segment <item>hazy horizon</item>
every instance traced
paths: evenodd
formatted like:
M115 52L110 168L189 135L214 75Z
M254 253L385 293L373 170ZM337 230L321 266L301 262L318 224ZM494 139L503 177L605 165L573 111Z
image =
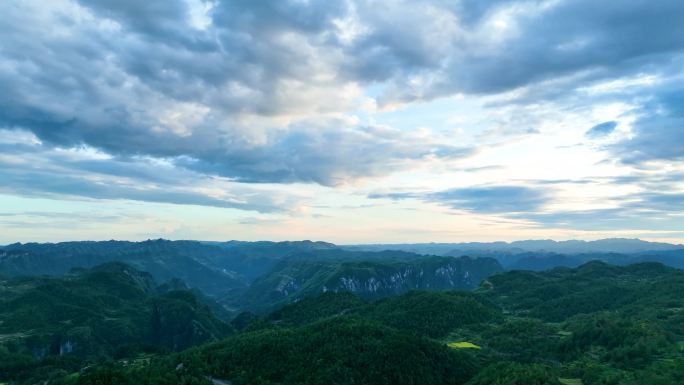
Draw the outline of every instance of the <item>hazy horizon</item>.
M10 245L16 243L49 243L72 242L106 242L110 241L119 242L135 242L156 241L160 240L167 241L187 241L212 243L245 242L318 242L329 243L339 246L362 246L403 245L426 245L435 244L454 245L474 243L489 244L501 243L510 244L521 242L554 242L558 243L571 242L583 242L588 243L604 241L639 241L643 242L668 244L674 246L680 246L684 247L684 243L671 242L660 239L652 240L637 238L614 238L580 239L573 238L565 239L529 239L486 241L443 242L405 242L389 243L377 242L355 243L338 243L323 239L256 239L252 240L236 239L196 239L182 238L174 239L159 237L161 238L121 239L110 238L104 239L72 239L53 241L29 241L23 242L19 241L7 243L0 243L0 247Z
M340 244L397 243L634 238L684 244L684 54L683 1L528 1L309 1L245 2L190 0L131 2L107 0L9 1L0 3L0 229L0 245L14 242L127 239L320 239Z

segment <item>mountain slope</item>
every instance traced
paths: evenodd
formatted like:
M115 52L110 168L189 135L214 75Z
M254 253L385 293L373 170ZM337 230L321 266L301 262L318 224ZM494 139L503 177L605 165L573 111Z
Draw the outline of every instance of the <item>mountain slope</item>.
M547 321L562 321L575 314L586 314L604 310L625 309L635 312L640 311L640 305L646 308L658 305L669 308L684 308L684 301L680 294L684 289L684 271L668 267L658 263L643 263L626 266L616 266L593 260L574 269L558 268L544 272L514 271L498 274L487 279L484 291L493 300L512 311L531 315Z
M351 384L364 385L393 384L400 385L463 384L475 374L477 364L473 358L464 353L452 350L441 344L358 317L344 317L324 320L294 328L266 329L244 333L220 342L189 351L154 363L151 369L126 370L122 373L103 370L86 372L81 379L81 384L112 383L115 378L117 384L169 383L210 384L208 378L222 379L213 382L260 385L273 384Z
M121 263L110 263L87 270L81 270L61 278L14 278L0 281L0 350L5 349L15 357L25 357L28 361L23 370L30 370L33 364L40 366L42 361L60 359L70 361L77 357L81 360L112 356L150 349L162 349L179 350L208 341L217 340L231 333L231 328L213 316L209 309L187 290L160 291L150 274L141 272Z
M0 251L0 274L8 276L31 275L64 275L74 268L89 268L100 264L114 261L123 262L132 266L139 270L149 272L157 281L161 282L176 278L183 280L191 287L196 287L208 294L217 294L238 287L244 287L248 283L238 273L222 269L212 263L212 258L225 252L221 249L192 241L181 241L151 240L142 242L109 241L103 242L66 242L54 244L16 244L7 246Z
M375 301L364 301L350 292L326 292L319 295L305 298L297 302L283 306L263 318L263 323L256 322L253 327L263 327L270 324L284 326L301 325L325 318L352 315L361 316L394 328L433 338L443 338L452 330L467 325L498 320L501 316L499 309L492 303L471 292L451 290L447 291L410 291L404 294Z
M515 271L492 275L475 291L415 291L378 300L364 300L349 292L325 292L287 305L263 317L253 316L245 331L221 341L173 354L167 354L133 365L124 360L83 368L77 373L62 376L59 384L196 384L227 383L261 385L284 384L413 384L450 383L475 385L510 384L661 385L680 384L684 374L684 303L680 294L684 291L684 272L653 263L619 266L591 262L573 269L559 268L543 272Z
M482 279L503 270L495 259L481 259L441 257L423 257L407 254L416 259L401 261L383 259L370 261L326 260L307 258L283 261L269 273L254 281L250 287L239 300L242 307L253 310L263 310L276 305L325 292L351 292L363 298L372 299L396 295L415 289L435 290L475 288ZM386 252L379 255L386 256Z
M207 295L216 296L223 295L232 290L246 287L252 280L271 269L280 261L300 253L316 253L337 248L331 243L306 241L296 242L220 242L174 241L159 239L140 242L115 241L93 242L88 241L78 242L13 244L0 248L0 276L61 275L67 274L72 268L89 268L103 263L115 261L127 263L139 270L150 272L156 281L163 282L175 278L182 280L191 287L199 289Z
M272 242L265 241L249 242L236 241L222 242L202 242L205 244L216 246L226 251L226 252L211 259L216 265L228 270L237 271L250 281L267 272L273 268L279 261L302 253L315 253L339 249L336 245L325 242L315 242L306 240L304 241L294 241Z

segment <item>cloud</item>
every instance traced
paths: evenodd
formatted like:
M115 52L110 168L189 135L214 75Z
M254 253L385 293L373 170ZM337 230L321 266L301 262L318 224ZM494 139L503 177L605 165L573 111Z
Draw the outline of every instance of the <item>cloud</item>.
M634 0L618 4L606 2L600 4L587 0L577 1L497 2L474 23L465 25L457 24L456 29L441 35L434 31L437 40L450 42L443 56L431 62L432 67L425 65L420 72L406 67L390 86L385 96L388 102L395 100L408 101L431 98L457 93L493 94L531 86L566 77L573 77L573 82L561 85L567 92L589 80L605 79L668 65L665 57L682 53L684 32L676 27L681 23L682 2L666 1L655 7L646 1ZM406 12L412 12L417 19L425 14L407 5ZM441 9L443 15L460 16L453 10ZM393 47L388 47L388 52L401 52ZM403 28L405 24L397 23L395 29ZM555 92L563 92L562 88L557 88Z
M367 85L382 84L380 103L408 102L459 93L498 93L571 74L590 73L593 79L659 66L661 55L682 51L684 39L679 24L684 5L678 1L663 1L657 8L644 1L596 4L592 1L528 2L409 2L381 3L361 0L346 2L262 1L190 2L179 0L138 2L103 0L77 2L57 0L48 4L36 1L2 3L0 84L2 88L0 125L29 129L47 145L67 147L84 144L117 156L146 156L176 160L178 165L246 182L311 182L332 185L367 176L385 175L395 170L391 165L434 158L449 158L464 151L452 145L438 145L395 130L393 139L378 134L375 128L340 119L340 115L354 108ZM198 12L206 21L199 27L195 20ZM403 144L412 140L415 151Z
M77 149L50 149L38 144L30 145L0 145L0 179L4 182L0 186L0 193L18 195L24 197L45 197L63 199L85 199L132 200L149 202L209 206L263 212L286 212L293 209L298 203L297 196L267 188L254 188L250 186L213 178L176 168L169 164L146 158L115 159L87 148Z
M415 199L439 204L453 209L469 211L477 213L491 214L527 212L539 210L550 200L547 194L537 189L524 186L475 186L477 187L457 188L435 192L414 193L410 192L386 193L376 193L368 195L370 199L389 199L394 200Z
M325 37L344 7L332 5L307 6L302 3L265 3L234 2L217 4L211 15L213 20L207 31L192 27L188 8L183 1L150 1L141 6L131 2L105 1L83 2L81 6L62 0L39 12L32 12L37 2L5 4L3 61L5 65L0 68L0 84L4 91L0 97L0 126L20 128L32 131L45 145L64 147L90 146L115 157L145 156L172 161L176 166L244 182L311 182L326 185L346 184L360 178L386 175L405 165L432 159L449 159L470 154L470 150L446 143L440 138L428 138L377 125L361 123L340 113L359 92L353 81L338 81L337 57L324 48L332 44ZM51 25L63 33L51 34L41 30L24 28L28 25Z
M623 229L621 230L644 230L653 231L658 230L667 231L681 228L684 224L684 218L679 213L684 205L684 194L664 194L650 193L642 195L634 195L628 198L634 200L630 202L625 202L617 207L611 208L584 210L537 212L510 215L511 218L531 221L543 228L560 228L591 231Z
M118 0L0 2L0 129L0 191L16 195L87 199L121 199L230 208L262 212L288 211L299 204L300 197L283 185L300 183L341 186L406 170L432 171L428 167L440 162L455 170L455 160L466 159L497 140L510 138L485 164L502 164L505 169L488 168L491 179L506 172L506 156L518 156L511 140L521 138L543 145L546 134L560 132L541 111L544 107L576 116L607 101L622 100L630 105L621 113L592 115L577 126L561 123L572 145L591 124L606 120L585 132L586 137L616 139L602 148L621 167L645 169L667 163L666 171L675 176L684 160L684 119L681 72L684 57L683 2L664 0L655 5L644 0L616 2L576 1L403 1L280 1ZM556 226L592 227L591 215L607 226L620 227L640 216L655 219L680 204L678 182L644 174L606 182L641 188L626 201L610 201L617 209L552 212L553 195L539 182L530 186L521 181L485 180L485 168L476 162L465 169L476 186L438 191L371 194L369 198L411 199L475 213L504 215ZM457 135L405 126L402 130L381 123L381 113L367 113L361 106L370 99L382 109L455 95L482 103L483 117L471 127L457 127L475 138L465 145ZM560 175L548 184L579 177ZM671 195L649 193L671 189ZM629 88L623 79L637 79ZM642 79L662 79L652 84Z
M585 133L585 137L592 139L597 139L605 137L610 135L614 131L617 126L617 122L613 121L608 121L596 125L591 128Z
M410 168L428 159L452 159L466 157L473 153L473 149L445 143L449 140L436 136L427 137L405 132L384 126L355 126L341 120L303 123L265 137L265 144L236 146L228 152L217 149L213 151L204 150L202 156L188 161L179 160L177 164L204 172L232 177L241 182L312 182L332 186L348 183L360 178L386 175L394 171Z
M452 189L435 192L402 192L369 194L368 199L413 200L435 203L457 210L461 210L479 214L502 216L517 221L524 221L540 228L549 229L568 229L590 231L600 231L620 229L639 230L658 230L667 231L684 225L684 217L680 214L684 206L684 193L679 192L663 193L650 191L633 193L618 197L604 199L602 203L613 207L607 208L566 210L552 208L558 201L546 187L546 181L535 181L536 185L542 187L514 186L480 186ZM674 190L674 182L655 177L660 187L666 190ZM643 183L647 178L639 178Z
M652 92L650 96L650 100L641 107L639 117L633 125L632 136L617 143L610 148L612 152L624 162L630 164L641 164L651 161L679 162L684 161L684 116L684 97L681 90L684 85L684 80L675 78Z
M145 219L143 215L128 213L116 213L116 214L101 212L77 212L71 211L67 212L53 211L55 212L35 211L20 211L18 212L0 212L0 225L6 228L34 229L39 228L62 229L74 228L75 222L82 224L86 223L90 225L96 224L101 225L110 225L114 223L128 223L132 221L139 222Z
M536 189L522 186L488 186L480 187L462 188L447 190L428 195L429 200L434 201L452 208L484 213L503 213L526 212L540 209L548 200L546 194Z

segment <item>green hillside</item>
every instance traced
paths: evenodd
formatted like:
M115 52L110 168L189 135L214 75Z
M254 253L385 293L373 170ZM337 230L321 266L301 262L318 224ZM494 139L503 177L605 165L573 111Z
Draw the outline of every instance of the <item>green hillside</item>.
M248 309L260 311L270 309L279 304L285 304L325 292L351 292L364 299L375 299L402 294L410 290L473 289L486 277L503 270L497 261L491 258L473 259L466 257L457 258L449 257L418 257L408 260L379 259L358 261L345 259L300 258L282 261L270 272L254 281L241 297L235 300L241 306ZM339 256L349 253L352 258L357 254L379 254L372 257L377 258L388 253L360 253L342 252Z
M466 354L454 351L439 343L387 327L379 323L356 317L341 317L316 322L300 327L267 329L243 333L219 343L213 344L153 363L152 368L123 370L125 374L118 377L128 379L121 384L158 383L209 383L202 375L220 379L229 379L237 384L424 384L463 384L474 375L476 368L474 360ZM101 373L94 371L85 375L80 383L102 383ZM117 376L117 370L107 373L112 377Z
M37 370L47 371L82 367L82 362L128 356L142 352L179 351L198 344L219 339L231 333L230 327L212 315L207 306L188 290L164 290L168 287L157 285L148 273L140 272L125 264L111 263L88 270L81 270L61 278L14 278L0 281L0 363L1 373L11 378L32 378Z
M147 338L157 349L132 349L108 355L109 359L89 360L76 353L53 354L38 362L29 350L9 352L13 345L5 343L1 352L7 374L3 381L19 384L34 383L36 379L49 379L52 384L238 384L435 384L506 385L514 384L655 385L681 384L684 377L684 304L680 295L684 290L684 271L650 263L622 267L593 262L571 269L565 268L542 272L515 271L491 275L476 291L412 291L379 299L365 298L348 291L328 291L305 297L263 315L244 312L232 322L241 331L227 338L174 353L173 340L194 342L183 328L149 326L170 318L168 306L148 309L147 327L133 328L140 319L130 314L131 330L140 330L141 339ZM87 286L93 293L104 292L126 304L144 292L147 297L141 304L158 303L160 297L175 302L173 320L191 319L213 331L211 318L201 319L201 313L183 312L192 297L186 290L160 294L145 273L115 275L106 280L94 277L103 273L97 269L65 278ZM2 287L16 313L22 311L16 300L54 280L49 278L6 280ZM117 346L117 342L100 336L94 346ZM33 368L29 375L18 368ZM103 268L107 274L118 265ZM170 325L187 325L178 321Z

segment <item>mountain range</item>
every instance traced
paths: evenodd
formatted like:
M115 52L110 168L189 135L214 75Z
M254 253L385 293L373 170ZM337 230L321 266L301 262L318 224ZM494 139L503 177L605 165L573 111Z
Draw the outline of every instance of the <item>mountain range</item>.
M384 250L394 250L426 254L449 256L491 257L497 259L505 269L522 269L543 270L559 266L570 267L575 267L592 260L600 260L615 264L624 265L642 262L657 262L679 268L684 268L684 245L643 241L638 239L611 238L593 241L571 240L565 241L543 240L530 240L510 242L473 243L436 243L414 244L383 244L355 245L343 246L347 249L371 251Z
M672 266L681 265L682 251L679 246L628 240L561 244L529 241L515 244L471 244L466 256L451 245L440 245L447 255L425 255L433 245L412 245L405 250L374 246L340 246L323 242L212 242L152 240L141 242L116 241L13 244L0 248L0 383L80 385L99 384L307 384L338 383L455 384L482 385L504 383L547 384L676 384L684 366L683 270L644 260L661 260Z
M684 267L684 250L683 246L629 239L608 239L596 241L535 241L447 244L368 245L340 246L325 242L299 241L277 242L243 242L171 241L159 239L140 242L116 241L11 244L0 248L0 276L10 277L44 275L61 276L76 268L89 268L107 262L123 262L141 271L148 272L159 283L178 278L198 295L211 297L223 306L214 308L225 320L242 310L263 311L317 292L349 290L365 298L375 298L399 294L412 289L434 290L451 288L470 289L478 285L483 278L503 270L530 270L539 271L560 267L575 267L595 259L618 265L652 261L679 268Z
M684 245L644 241L639 239L617 238L610 238L592 241L576 240L559 241L551 240L527 240L508 242L479 242L457 243L432 243L347 245L346 248L360 250L401 250L426 254L442 255L451 254L459 254L471 252L499 252L508 253L541 252L563 253L570 254L593 253L621 253L628 254L649 251L662 251L684 249Z
M594 261L573 269L558 268L543 272L513 271L496 274L487 279L474 291L413 291L377 300L364 299L350 292L325 292L306 297L261 316L256 316L239 332L222 340L177 353L160 354L154 359L131 365L127 359L97 364L58 379L59 384L227 384L423 384L488 385L511 384L554 385L582 384L657 385L681 384L684 365L684 317L681 293L684 288L684 272L655 263L643 263L622 267Z

